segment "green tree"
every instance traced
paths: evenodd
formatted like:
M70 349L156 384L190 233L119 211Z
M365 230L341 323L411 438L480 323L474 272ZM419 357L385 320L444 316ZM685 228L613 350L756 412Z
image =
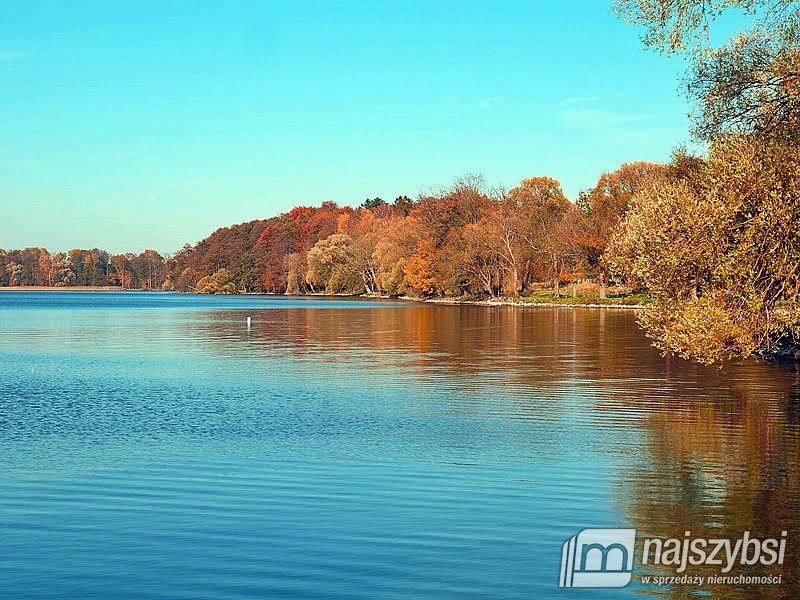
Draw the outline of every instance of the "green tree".
M371 199L367 199L361 204L361 208L368 209L368 210L373 209L386 204L384 200L378 197Z

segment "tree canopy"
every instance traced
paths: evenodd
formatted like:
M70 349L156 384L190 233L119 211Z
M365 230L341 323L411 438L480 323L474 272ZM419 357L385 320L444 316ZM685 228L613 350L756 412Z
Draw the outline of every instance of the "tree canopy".
M795 141L738 134L714 141L707 161L686 178L668 176L634 195L629 211L611 240L606 256L618 275L649 291L655 298L640 320L660 349L707 363L751 355L766 357L800 357L800 240L800 145Z

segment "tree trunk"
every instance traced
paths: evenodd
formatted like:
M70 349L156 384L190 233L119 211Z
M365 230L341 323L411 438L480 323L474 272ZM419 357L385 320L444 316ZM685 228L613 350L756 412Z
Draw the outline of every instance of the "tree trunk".
M519 283L519 277L517 268L513 265L512 272L512 295L515 297L519 295L519 291L518 287Z
M554 297L559 299L560 295L560 271L558 267L558 261L554 259L553 262L553 268L555 273L554 282Z

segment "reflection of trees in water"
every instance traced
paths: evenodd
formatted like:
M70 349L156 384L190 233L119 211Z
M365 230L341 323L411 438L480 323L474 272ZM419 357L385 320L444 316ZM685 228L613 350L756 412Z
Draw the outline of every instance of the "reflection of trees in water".
M789 532L784 567L756 565L749 567L737 564L729 574L767 575L782 572L782 586L710 586L716 597L747 598L755 597L800 598L800 426L798 422L798 399L800 395L800 376L795 368L780 365L769 366L748 362L720 369L689 366L668 372L663 382L665 392L659 400L654 394L631 395L615 406L605 405L600 408L633 412L648 435L640 456L630 461L631 469L622 474L617 491L620 505L626 507L626 517L643 537L683 538L688 529L693 537L739 539L746 530L755 538L779 538L783 530ZM719 574L718 568L686 567L702 575ZM682 598L691 588L676 588L669 593ZM674 567L664 567L664 575L675 575Z
M425 305L369 308L319 308L273 309L254 312L251 330L244 328L242 313L219 311L198 325L202 342L267 360L276 353L305 361L361 365L364 370L389 368L429 382L441 374L442 385L456 386L460 394L452 406L463 414L473 410L479 397L495 410L513 395L513 416L541 424L557 412L564 418L577 409L575 398L580 395L594 410L592 426L614 430L601 438L612 439L621 469L615 483L618 504L642 537L683 538L687 529L696 537L738 539L745 530L761 539L789 532L782 587L741 589L714 587L716 597L800 597L800 516L800 373L790 367L746 362L717 369L659 356L637 328L632 312L618 310L456 306ZM772 574L776 567L753 567L746 571L736 566L731 573ZM691 590L678 588L664 592L680 598ZM555 435L546 427L531 430L531 435Z
M443 368L450 368L455 374L505 371L522 377L521 383L554 381L569 378L597 378L610 371L610 378L624 377L638 370L642 351L652 360L661 360L647 344L627 311L607 310L574 310L557 308L458 306L423 304L364 308L296 308L253 311L253 325L248 331L240 312L213 311L195 325L204 341L225 347L237 344L256 352L285 351L295 356L313 354L321 360L345 360L353 353L372 352L376 366L384 359L400 354L424 367L433 359ZM639 352L630 352L633 345Z
M574 409L583 412L600 385L613 388L639 372L642 355L657 364L660 359L637 328L632 311L616 310L468 306L388 303L380 307L262 309L252 313L252 327L248 331L242 311L213 311L193 324L195 338L215 353L248 356L251 360L290 359L284 364L300 377L334 377L352 386L353 394L363 394L374 386L395 387L430 403L426 409L473 419L503 415L524 422L528 438L519 442L549 447L552 454L567 450L571 434L564 427ZM591 442L592 427L585 423L580 426L582 438ZM496 422L485 427L516 427Z
M246 329L244 314L238 311L208 312L205 319L194 321L195 338L212 346L213 352L245 355L258 360L290 358L289 366L301 366L305 376L351 376L354 387L371 373L387 385L411 385L422 399L437 398L442 409L477 414L505 414L530 421L539 420L546 423L556 415L566 419L573 401L589 389L585 382L629 377L636 369L636 357L628 351L632 340L647 355L658 359L637 328L631 314L618 311L539 308L390 304L376 307L264 309L253 313L252 328Z

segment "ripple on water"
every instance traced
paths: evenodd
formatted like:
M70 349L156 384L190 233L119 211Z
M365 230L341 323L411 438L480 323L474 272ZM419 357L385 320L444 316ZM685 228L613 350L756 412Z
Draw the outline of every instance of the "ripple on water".
M555 595L562 542L587 526L633 526L649 535L682 536L686 526L705 534L798 529L798 423L793 372L746 363L715 370L660 358L637 330L631 314L621 312L528 310L299 299L207 298L167 295L81 295L13 297L0 294L0 567L0 598L115 598L409 597L527 597ZM634 584L630 590L608 590L608 598L643 591ZM711 590L720 599L741 591ZM787 598L797 590L789 585L780 591Z

